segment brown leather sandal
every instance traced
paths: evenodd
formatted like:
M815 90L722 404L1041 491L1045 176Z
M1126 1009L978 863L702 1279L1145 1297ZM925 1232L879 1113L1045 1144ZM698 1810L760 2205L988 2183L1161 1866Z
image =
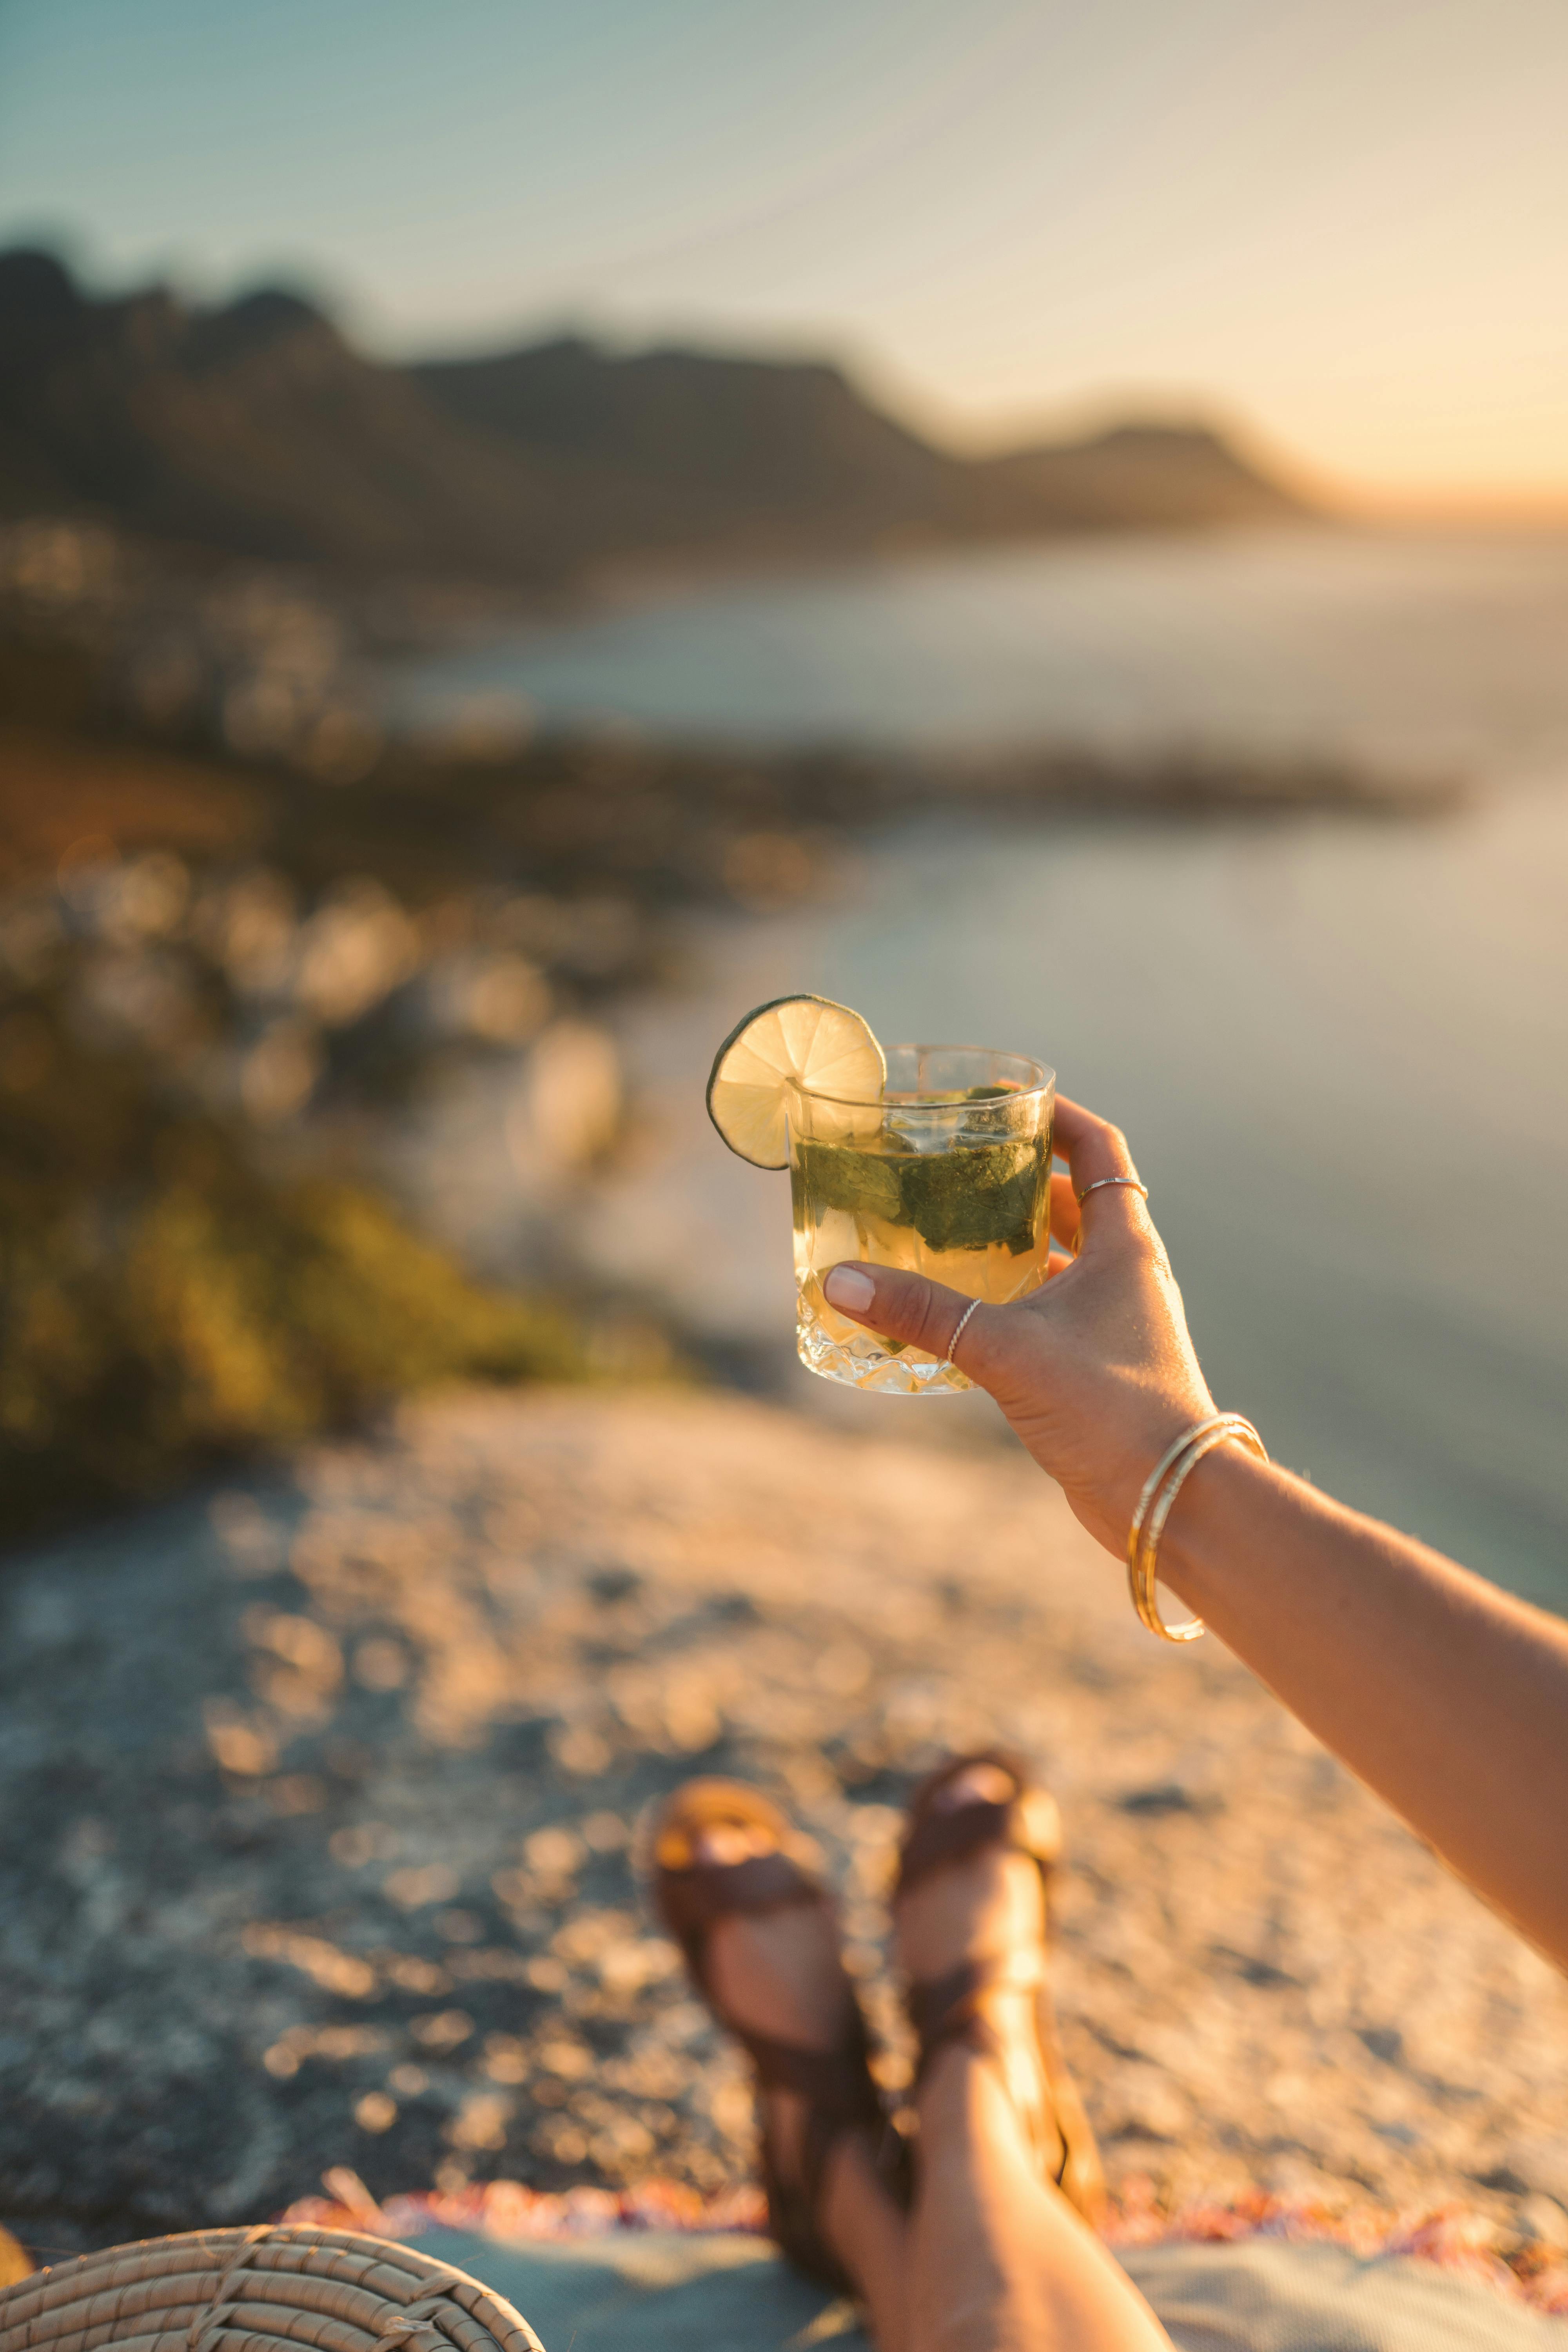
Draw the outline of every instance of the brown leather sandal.
M664 1805L653 1831L652 1894L661 1919L683 1949L693 1985L715 2018L742 2042L754 2063L757 2088L794 2091L809 2103L797 2184L783 2179L762 2109L760 2151L772 2237L800 2271L838 2293L855 2295L859 2291L822 2238L816 2214L828 2154L844 2132L861 2128L870 2134L890 2188L907 2203L902 2142L892 2130L869 2068L866 2029L851 1989L853 2022L840 2046L822 2053L770 2039L742 2027L721 2007L706 1979L707 1938L714 1923L725 1916L763 1914L807 1902L832 1912L831 1895L805 1865L810 1850L782 1812L754 1790L731 1780L700 1778L685 1783ZM747 1832L753 1851L731 1864L698 1859L699 1836L718 1827Z
M1006 2078L1005 2050L985 2011L989 1994L1033 1990L1035 2024L1045 2097L1042 2114L1027 2117L1043 2172L1091 2223L1098 2219L1104 2202L1104 2179L1093 2131L1061 2053L1047 1985L1047 1954L1043 1941L1028 1949L963 1963L938 1980L910 1984L906 2003L920 2047L917 2084L939 2047L958 2041L991 2059ZM995 1845L1020 1851L1037 1864L1047 1897L1061 1850L1060 1818L1053 1797L1032 1780L1026 1763L1007 1751L994 1749L950 1759L920 1783L910 1801L893 1904L931 1872ZM936 1805L937 1794L961 1774L980 1765L996 1767L1012 1783L1013 1794L995 1801L973 1800L951 1809Z

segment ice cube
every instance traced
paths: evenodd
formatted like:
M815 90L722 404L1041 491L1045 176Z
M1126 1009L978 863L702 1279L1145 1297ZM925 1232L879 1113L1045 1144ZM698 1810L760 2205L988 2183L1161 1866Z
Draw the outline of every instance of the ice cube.
M843 1260L857 1260L860 1255L860 1239L855 1216L844 1208L830 1208L822 1213L812 1241L811 1264L817 1272L823 1273Z
M951 1147L954 1131L948 1118L934 1118L927 1115L923 1117L903 1117L896 1110L889 1113L887 1119L887 1132L897 1139L903 1149L925 1155L940 1152Z

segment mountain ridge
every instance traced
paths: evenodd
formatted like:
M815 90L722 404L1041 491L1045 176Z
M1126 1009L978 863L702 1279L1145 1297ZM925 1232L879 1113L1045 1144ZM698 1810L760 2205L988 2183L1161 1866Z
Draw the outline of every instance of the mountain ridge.
M0 517L61 509L96 515L139 535L247 557L317 563L352 572L418 572L524 587L557 584L626 557L764 560L840 556L1076 530L1195 529L1302 518L1313 510L1208 426L1135 419L1097 434L975 458L945 452L873 404L837 364L656 346L621 355L574 334L478 357L385 364L359 352L328 315L299 293L267 286L215 307L193 306L162 285L104 298L85 293L52 253L19 247L0 254Z

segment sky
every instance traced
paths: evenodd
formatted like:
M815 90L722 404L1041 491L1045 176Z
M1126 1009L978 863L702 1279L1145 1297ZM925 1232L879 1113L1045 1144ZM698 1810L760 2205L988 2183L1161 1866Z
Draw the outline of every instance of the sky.
M1568 509L1568 4L1564 0L0 0L0 242L50 240L106 289L167 275L202 299L279 278L324 292L360 339L388 355L494 347L569 325L633 341L659 339L842 356L877 398L956 446L989 446L1129 411L1215 415L1331 487L1394 507Z

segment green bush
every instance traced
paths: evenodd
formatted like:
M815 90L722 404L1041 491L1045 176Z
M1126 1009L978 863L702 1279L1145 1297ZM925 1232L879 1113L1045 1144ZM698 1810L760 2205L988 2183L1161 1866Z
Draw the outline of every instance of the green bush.
M587 1360L569 1317L550 1306L480 1288L440 1250L411 1234L384 1202L352 1183L278 1177L258 1165L241 1136L211 1116L168 1099L139 1062L86 1052L41 1012L30 1012L26 1049L0 1053L0 1541L79 1509L153 1494L245 1450L345 1425L394 1396L451 1379L583 1378Z

